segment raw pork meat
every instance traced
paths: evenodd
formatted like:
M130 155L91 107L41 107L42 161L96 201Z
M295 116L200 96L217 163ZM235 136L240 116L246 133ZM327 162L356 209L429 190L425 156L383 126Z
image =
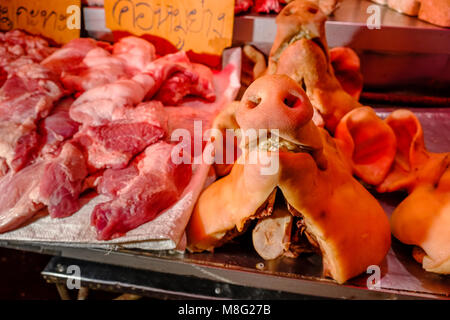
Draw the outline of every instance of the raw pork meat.
M9 61L13 60L21 56L27 56L34 62L40 62L55 51L56 49L49 46L48 42L39 36L32 36L18 30L14 30L4 33L0 33L0 65L5 65Z
M87 175L87 171L83 154L72 143L65 143L58 157L46 163L43 174L40 180L39 193L39 200L48 207L49 214L54 218L60 218L69 216L80 209L79 196L82 190L82 185L83 181Z
M198 77L189 76L182 72L177 72L163 83L154 99L161 101L165 105L177 105L181 103L185 97L193 96L197 97L201 97L209 101L214 101L216 97L215 94L215 90L213 86L213 72L207 67L200 64L192 64L193 70Z
M120 236L144 223L153 220L156 216L176 202L189 182L192 174L191 164L173 164L171 155L174 145L163 142L159 142L148 147L145 152L136 158L128 169L116 170L106 170L99 184L99 192L110 196L112 200L100 204L95 207L91 217L91 224L96 227L98 239L106 240Z
M9 171L5 176L0 179L0 234L16 228L29 220L41 209L47 206L51 217L62 217L70 215L79 209L79 195L81 191L81 184L87 173L84 163L84 159L80 151L68 142L63 147L60 154L56 157L39 160L16 173Z
M134 76L132 79L119 80L113 83L94 88L83 93L73 104L70 110L70 118L85 125L98 126L106 123L112 120L114 112L121 112L116 110L120 110L126 107L132 107L144 100L144 98L149 90L154 86L155 82L151 76L142 74Z
M9 167L5 158L1 158L0 156L0 178L1 178L7 174L9 170Z
M81 92L106 84L111 83L126 76L124 64L122 60L114 57L105 49L97 47L88 52L80 64L75 68L61 72L61 80L65 88L71 92Z
M59 75L64 71L68 71L73 68L77 68L83 60L89 51L103 45L93 39L87 38L79 38L71 41L58 50L41 62L42 65L48 68L53 71Z
M90 39L79 39L73 40L42 62L46 66L58 73L65 88L70 91L81 92L106 84L111 83L117 80L130 78L138 73L155 58L155 49L153 45L147 41L136 37L125 37L112 46Z
M237 81L234 83L229 83L232 74L235 72L235 66L230 64L218 73L214 73L213 84L217 98L214 102L208 102L198 100L184 101L180 106L164 108L167 116L167 129L166 141L181 143L181 147L194 158L200 156L209 138L205 135L211 127L213 121L216 116L230 101L229 96L234 97L240 85ZM180 128L185 129L182 133L181 137L174 131ZM189 133L189 137L184 136L186 129ZM195 141L200 141L202 144L195 145Z
M253 5L253 0L236 0L235 2L234 13L237 14L248 11Z
M280 0L255 0L255 6L254 8L256 12L261 13L268 13L273 12L277 13L280 12L281 8L279 1Z
M113 168L117 169L126 167L133 156L141 152L148 146L158 141L165 135L166 129L166 124L165 113L161 104L156 101L145 102L134 108L119 108L110 114L110 118L101 125L93 126L83 126L79 132L74 136L74 141L84 152L91 173L101 169L108 168Z
M35 213L45 206L39 200L39 186L45 167L45 162L38 162L27 167L16 173L9 171L8 174L0 179L0 233L9 231L18 227L33 217Z
M50 115L40 122L38 132L42 139L43 148L40 152L41 154L54 153L59 150L59 148L62 142L72 137L78 130L79 124L70 118L69 114L69 110L74 100L73 98L66 98L59 101L55 106Z
M143 73L150 75L154 80L154 85L150 89L150 90L147 94L147 98L152 98L160 88L164 81L177 72L185 72L187 76L193 78L196 76L192 70L192 65L189 60L185 52L181 51L176 53L167 55L155 60L149 64L144 68Z
M178 53L167 55L148 64L145 68L144 73L138 74L131 79L119 80L113 83L97 87L83 93L74 103L71 108L70 113L71 118L78 122L92 126L98 126L112 120L113 114L124 107L131 107L139 103L152 97L161 87L166 79L175 74L180 78L182 73L187 86L175 87L169 82L165 87L163 96L166 97L170 94L180 100L182 95L187 94L197 94L210 100L215 96L214 88L212 82L212 75L210 71L198 66L192 65L184 52L178 52ZM176 91L180 89L181 95Z
M113 55L118 58L122 60L125 65L128 74L133 75L143 71L144 67L156 58L155 47L149 42L143 39L137 37L130 36L121 39L113 45Z
M16 171L21 169L33 160L39 148L39 137L36 131L36 124L41 118L45 118L51 110L54 102L58 100L63 94L62 90L55 76L47 68L35 63L28 64L19 64L13 68L10 66L8 78L0 90L0 157L4 158L10 167Z

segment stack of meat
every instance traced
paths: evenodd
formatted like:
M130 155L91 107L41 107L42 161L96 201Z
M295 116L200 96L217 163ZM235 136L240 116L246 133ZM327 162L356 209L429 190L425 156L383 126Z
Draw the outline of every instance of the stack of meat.
M281 9L281 5L290 1L288 0L235 0L235 12L236 14L249 11L253 6L255 12L262 13L268 13L273 12L278 13ZM101 0L83 0L83 4L90 6L103 6L105 1Z
M120 236L155 217L177 201L191 178L192 172L190 161L172 162L174 152L189 160L191 155L170 141L170 132L188 123L182 119L192 118L192 106L181 106L191 100L208 102L215 101L216 90L213 84L213 72L204 66L191 63L183 51L157 58L153 44L135 37L127 37L112 45L90 39L75 39L56 51L41 39L15 31L0 35L0 68L2 79L0 91L0 157L1 161L0 198L0 232L10 231L30 220L40 209L47 207L50 217L59 218L71 215L80 209L80 196L91 188L109 197L109 201L96 205L91 220L99 239L109 239ZM206 107L196 110L196 119L210 121L211 113ZM205 107L209 103L198 103Z
M258 13L279 13L285 4L292 2L294 0L235 0L235 14L244 13L250 11ZM314 0L320 8L326 15L330 15L336 8L341 0Z

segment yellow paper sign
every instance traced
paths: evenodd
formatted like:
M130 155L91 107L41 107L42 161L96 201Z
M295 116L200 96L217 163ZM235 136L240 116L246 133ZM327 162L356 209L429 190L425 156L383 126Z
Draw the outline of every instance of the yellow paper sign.
M7 31L14 29L22 29L30 33L42 35L53 40L58 43L66 43L72 39L80 37L81 19L81 15L80 0L47 0L43 1L31 0L0 0L0 30Z
M231 46L233 29L234 9L234 0L105 0L104 6L105 10L106 25L109 29L125 31L138 35L148 34L166 39L170 42L179 50L192 51L203 54L212 54L220 55L225 47Z

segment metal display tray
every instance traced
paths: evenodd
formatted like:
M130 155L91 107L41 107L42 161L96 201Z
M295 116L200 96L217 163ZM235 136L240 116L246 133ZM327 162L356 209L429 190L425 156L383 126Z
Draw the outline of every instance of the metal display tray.
M0 243L4 247L36 252L80 260L147 271L149 279L152 273L160 273L169 279L192 282L190 288L184 292L184 296L202 295L200 290L196 290L195 286L204 287L203 281L221 287L244 287L248 289L274 291L283 293L326 298L351 299L450 299L450 277L425 272L411 257L411 248L404 245L393 239L392 247L381 266L381 285L379 289L368 289L366 284L371 274L363 274L341 285L321 276L321 259L318 255L302 256L296 259L284 258L266 262L255 253L248 239L239 239L234 243L230 243L212 253L193 254L170 251L145 251L120 249L112 251L87 248L72 248L11 241ZM225 298L251 298L253 294L249 293L248 297L240 295L232 295ZM144 283L134 283L134 286L144 286ZM80 266L82 275L84 269Z
M210 281L226 285L283 292L289 294L304 295L329 298L362 299L450 299L450 276L425 272L420 265L411 256L412 247L403 244L393 238L391 248L380 266L381 278L379 289L368 289L367 282L372 273L362 274L343 285L338 284L332 280L321 277L322 269L321 258L317 255L304 255L296 259L288 258L266 261L257 255L253 248L249 232L211 253L184 253L173 251L149 251L122 249L108 251L100 249L56 246L34 242L0 241L0 246L82 260L149 271L173 276L175 280L184 277ZM450 151L450 108L416 108L412 109L421 121L425 134L425 141L429 150L435 152ZM403 198L404 194L374 194L389 215ZM383 118L393 110L393 106L386 108L376 108L377 113ZM250 292L248 297L254 296Z

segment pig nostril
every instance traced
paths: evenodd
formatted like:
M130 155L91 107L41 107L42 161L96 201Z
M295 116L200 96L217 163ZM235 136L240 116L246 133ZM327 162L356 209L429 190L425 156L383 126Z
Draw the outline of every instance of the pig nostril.
M250 108L254 108L258 105L260 104L261 100L261 98L257 96L250 96L247 101L247 106Z
M296 96L292 95L289 95L283 100L284 104L290 108L295 108L301 106L302 102L300 98Z
M310 13L315 14L319 11L318 10L317 8L309 7L308 10Z

